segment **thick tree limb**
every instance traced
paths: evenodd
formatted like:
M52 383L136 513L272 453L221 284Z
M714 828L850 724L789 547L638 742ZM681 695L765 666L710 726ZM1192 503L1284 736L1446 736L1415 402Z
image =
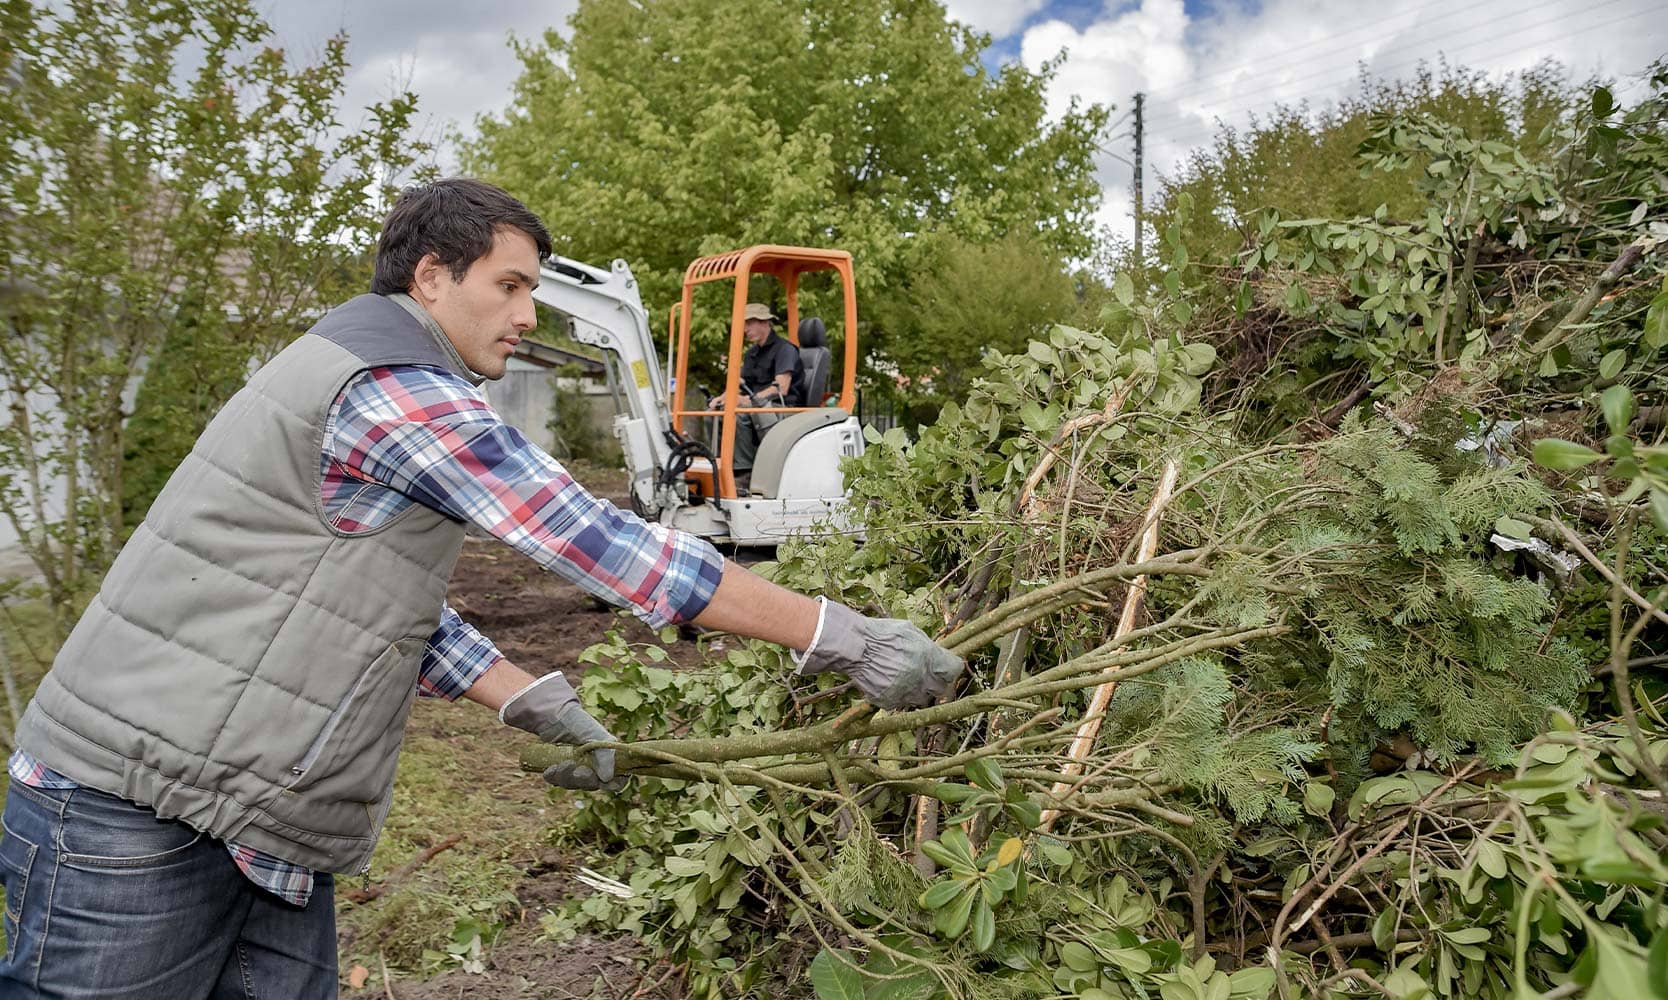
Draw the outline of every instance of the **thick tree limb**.
M1636 242L1626 247L1614 262L1606 268L1578 302L1553 330L1529 348L1534 353L1543 353L1561 343L1575 332L1574 328L1585 321L1597 304L1612 290L1619 280L1635 267L1643 257L1645 247L1640 243Z
M1070 778L1080 773L1097 737L1107 707L1116 688L1117 681L1107 681L1095 690L1075 738L1068 752L1069 761L1062 770L1067 778L1055 785L1054 794L1063 795L1071 786ZM1172 494L1178 474L1178 464L1172 459L1166 461L1160 480L1145 516L1137 562L1146 563L1154 557L1158 544L1160 517ZM1127 587L1122 613L1113 637L1114 644L1133 630L1145 595L1147 578L1143 575L1133 579ZM1043 814L1040 830L1047 832L1061 813L1057 810L1049 810Z
M1057 693L1139 676L1174 661L1209 651L1229 648L1287 632L1287 625L1272 625L1253 628L1215 631L1170 642L1156 649L1094 652L1006 686L922 709L873 716L839 727L836 719L803 728L725 737L647 740L633 743L594 743L581 747L536 743L525 746L520 759L525 770L540 772L557 763L570 761L593 748L616 749L616 767L622 773L642 773L665 777L708 778L719 769L686 765L730 765L749 760L818 754L852 740L903 732L975 716L1021 701L1037 703L1039 713L1046 707L1044 700ZM770 768L767 776L805 785L794 778L828 774L825 762L810 764L821 771L797 772L789 762ZM669 762L684 769L674 773L657 771Z

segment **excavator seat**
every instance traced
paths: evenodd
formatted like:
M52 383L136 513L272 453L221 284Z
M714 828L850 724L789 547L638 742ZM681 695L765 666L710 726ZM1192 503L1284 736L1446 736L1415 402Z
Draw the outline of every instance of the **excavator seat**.
M825 324L821 318L809 317L799 323L797 334L800 357L805 372L805 405L814 407L823 405L827 390L831 360L831 353L826 344Z
M837 407L824 407L819 409L800 412L782 419L765 435L756 454L751 479L751 492L772 499L776 498L780 489L783 467L792 448L804 437L821 428L842 423L849 419L849 413Z

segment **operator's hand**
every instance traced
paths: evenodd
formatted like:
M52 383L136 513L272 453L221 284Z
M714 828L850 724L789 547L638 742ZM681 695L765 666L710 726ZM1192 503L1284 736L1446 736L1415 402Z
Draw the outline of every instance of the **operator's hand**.
M834 671L848 676L870 704L887 709L925 706L945 695L966 666L960 658L940 646L908 620L865 617L839 603L819 597L822 607L818 629L812 645L800 661L800 673Z
M593 741L616 741L615 737L580 707L576 692L559 672L541 678L510 697L500 709L500 718L505 723L533 734L547 743L579 746ZM544 779L552 785L568 789L617 791L625 785L626 779L615 774L615 752L609 749L595 749L577 761L553 765L543 772Z

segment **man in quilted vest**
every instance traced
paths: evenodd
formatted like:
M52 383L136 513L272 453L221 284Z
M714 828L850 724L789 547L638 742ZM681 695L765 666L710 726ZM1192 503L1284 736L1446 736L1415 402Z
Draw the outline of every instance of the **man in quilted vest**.
M560 672L535 677L510 661L445 603L447 583L469 524L653 625L688 622L777 642L793 651L802 671L840 671L881 708L924 704L946 692L963 664L907 621L867 618L836 603L788 592L725 560L705 541L639 519L587 494L558 463L498 417L477 387L504 374L507 358L536 321L531 294L551 241L541 221L507 193L478 181L454 178L404 192L389 215L379 242L372 291L340 305L255 374L212 421L124 548L31 701L18 730L0 845L6 904L0 998L312 998L336 996L333 875L365 871L385 817L405 721L415 696L468 699L546 741L578 745L613 737L585 712ZM611 750L544 774L554 786L622 792Z

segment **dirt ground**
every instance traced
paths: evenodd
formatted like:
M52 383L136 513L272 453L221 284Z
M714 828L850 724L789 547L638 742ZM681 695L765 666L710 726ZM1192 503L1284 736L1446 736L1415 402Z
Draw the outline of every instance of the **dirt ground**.
M360 905L347 898L361 883L344 879L337 887L343 996L408 1000L461 1000L604 997L673 998L681 995L669 968L649 968L645 951L632 939L585 936L560 945L541 938L538 918L573 895L590 891L573 878L584 860L550 844L549 832L572 808L566 799L548 794L542 780L520 772L515 761L524 739L477 706L440 703L420 700L409 723L394 807L367 886L384 894ZM622 620L618 614L494 540L470 538L451 581L450 603L516 663L535 675L561 668L577 686L582 675L576 656ZM439 911L442 927L458 912L490 905L505 926L486 955L484 972L468 972L458 963L440 973L394 961L384 980L382 963ZM620 498L625 486L621 473L579 471L578 478L599 495ZM408 872L401 870L451 835L463 839ZM627 633L633 642L655 641L654 631L630 619ZM695 654L692 642L672 645L673 659L688 660ZM495 886L485 904L466 897L486 892ZM502 886L515 898L504 901Z

